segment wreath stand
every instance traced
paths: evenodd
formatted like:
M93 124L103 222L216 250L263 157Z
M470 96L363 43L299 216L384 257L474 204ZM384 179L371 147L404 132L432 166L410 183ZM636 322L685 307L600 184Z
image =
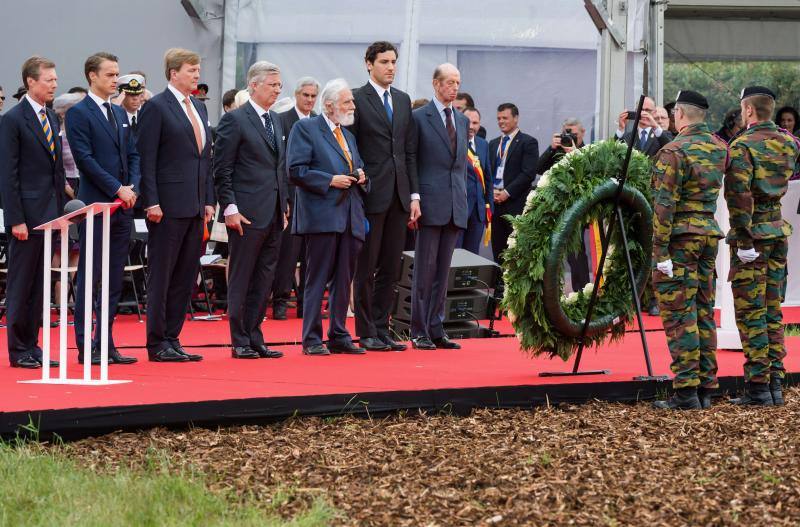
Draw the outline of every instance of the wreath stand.
M668 376L654 376L641 312L641 305L632 262L629 251L625 225L620 204L628 174L628 170L636 134L631 134L617 187L613 200L613 206L615 210L615 218L608 222L607 230L601 240L601 256L598 264L592 293L584 320L573 367L572 372L539 372L540 377L578 376L610 374L610 370L587 370L579 371L580 363L585 344L585 338L591 322L594 308L598 298L605 260L607 255L608 249L615 227L619 227L621 235L622 246L626 259L629 283L634 301L637 319L647 371L647 375L633 377L638 381L668 381ZM645 97L643 94L639 100L632 130L637 130L641 116Z

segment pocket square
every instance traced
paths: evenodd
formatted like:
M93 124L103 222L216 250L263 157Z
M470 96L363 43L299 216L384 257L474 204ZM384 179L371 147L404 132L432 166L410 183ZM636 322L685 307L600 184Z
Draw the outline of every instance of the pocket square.
M122 126L123 128L127 128L129 126L128 124L124 124L123 122Z

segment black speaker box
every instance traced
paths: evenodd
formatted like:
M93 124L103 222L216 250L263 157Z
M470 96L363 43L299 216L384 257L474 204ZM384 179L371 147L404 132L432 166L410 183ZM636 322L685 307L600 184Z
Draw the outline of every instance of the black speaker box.
M492 261L463 249L456 249L453 255L448 278L448 291L466 290L480 288L486 289L494 287L500 271L499 266ZM404 251L403 256L403 262L401 268L401 275L398 281L398 285L410 290L412 282L414 265L414 251Z

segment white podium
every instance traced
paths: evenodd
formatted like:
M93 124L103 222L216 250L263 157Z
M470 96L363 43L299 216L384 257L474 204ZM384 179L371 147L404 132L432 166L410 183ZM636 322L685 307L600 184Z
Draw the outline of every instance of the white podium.
M90 204L35 228L44 231L44 269L42 375L41 379L18 382L25 383L84 385L107 385L131 382L126 380L109 380L108 375L109 255L110 221L112 212L120 206L119 202ZM101 285L100 346L101 359L99 379L92 379L91 363L93 288L93 265L85 265L85 290L76 294L84 293L84 351L83 378L68 378L67 335L68 322L67 317L68 250L68 229L71 224L86 221L86 245L85 256L88 262L93 261L94 242L94 215L103 214L102 230ZM58 359L60 363L58 377L51 377L50 365L51 353L51 320L50 315L52 276L52 270L60 271L60 288L59 347ZM60 268L53 269L51 265L52 253L52 234L55 229L60 230L62 263Z

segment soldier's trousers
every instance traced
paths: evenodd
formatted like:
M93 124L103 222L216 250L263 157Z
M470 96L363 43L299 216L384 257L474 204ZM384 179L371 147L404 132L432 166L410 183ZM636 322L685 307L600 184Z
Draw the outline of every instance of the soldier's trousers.
M716 350L717 346L714 316L715 278L714 274L718 243L717 237L701 235L681 235L670 240L669 251L673 265L673 277L669 277L655 269L652 277L672 360L671 369L675 376L673 380L673 388L702 387L710 389L718 388Z
M731 246L731 265L729 279L732 283L736 320L745 356L744 373L746 381L758 383L768 383L771 375L776 375L783 378L785 372L783 360L786 355L782 319L781 302L786 275L785 271L788 248L788 238L778 238L769 240L754 240L754 249L760 253L756 261L747 264L738 259L736 247Z

